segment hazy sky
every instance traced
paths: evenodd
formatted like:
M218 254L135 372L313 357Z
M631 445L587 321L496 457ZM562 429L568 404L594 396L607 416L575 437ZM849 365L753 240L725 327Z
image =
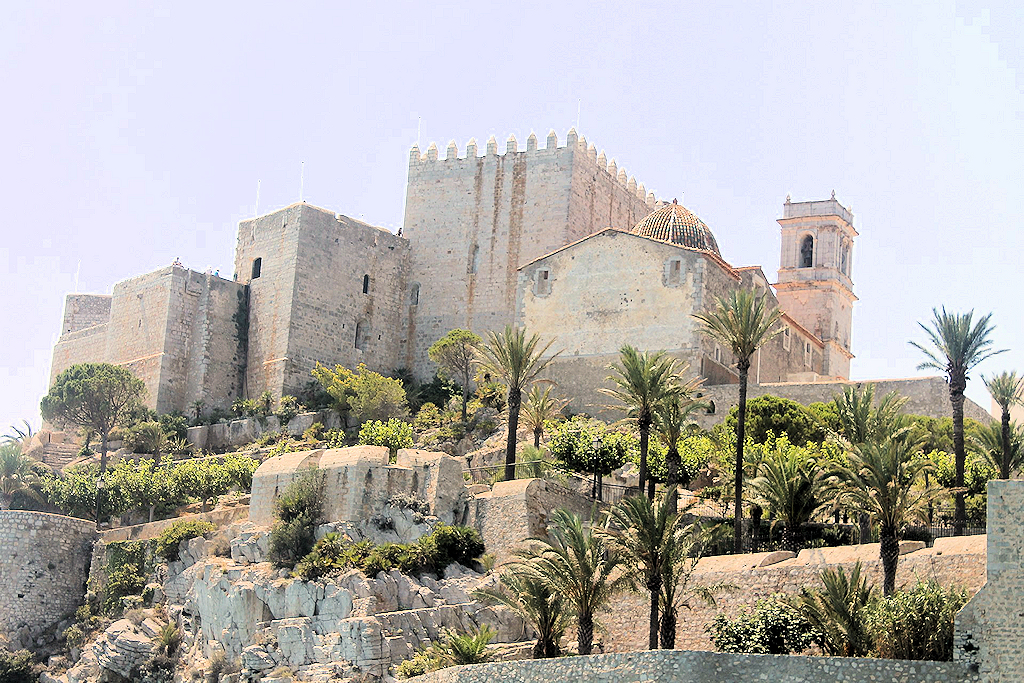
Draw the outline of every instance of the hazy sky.
M0 231L0 312L5 323L0 361L0 431L24 417L38 424L38 399L46 392L51 350L60 328L65 293L82 292L108 293L114 282L170 264L176 256L193 269L231 273L237 220L253 215L259 179L261 214L298 200L302 161L305 201L395 230L402 224L409 149L420 131L421 146L478 140L541 137L554 127L562 141L579 114L579 131L661 198L678 197L713 229L726 259L736 266L760 264L771 278L778 267L780 214L787 193L798 201L837 196L856 216L854 351L854 379L913 376L921 355L906 340L924 338L917 325L935 306L994 313L997 344L1012 351L982 365L981 373L1024 367L1024 329L1019 292L1024 131L1020 70L1024 60L1024 3L835 3L543 3L534 4L358 3L295 8L295 3L19 3L6 6L0 28L0 78L6 103L0 110ZM990 404L976 372L967 393L986 407Z

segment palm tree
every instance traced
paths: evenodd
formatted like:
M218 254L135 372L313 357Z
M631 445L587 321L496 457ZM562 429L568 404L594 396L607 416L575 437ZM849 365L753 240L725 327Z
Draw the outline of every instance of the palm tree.
M666 485L670 488L680 485L679 470L681 463L679 457L679 443L690 424L690 416L697 411L707 408L707 403L692 399L693 393L703 380L698 378L680 386L679 391L667 396L654 407L654 425L668 449L665 458L665 464L668 471L665 480ZM680 503L674 498L670 504L672 512L676 512ZM688 366L683 365L683 373Z
M21 452L21 446L17 443L6 443L0 446L0 510L8 510L16 493L23 493L38 499L38 495L32 487L38 478L31 468L35 461Z
M828 568L822 571L820 577L823 583L823 590L803 588L794 601L794 606L819 634L819 643L827 655L849 657L867 655L871 645L871 640L867 625L867 607L876 599L875 590L867 582L867 577L862 575L862 568L859 560L848 576L842 566L835 570Z
M1016 372L1003 372L989 379L982 376L983 381L993 399L1001 408L1001 440L1002 452L998 467L1000 474L999 479L1009 479L1011 459L1011 440L1010 407L1021 403L1024 390L1024 377L1018 377Z
M9 427L10 431L6 434L0 437L0 443L15 443L21 446L25 446L31 439L34 434L31 424L26 420L22 420L23 428L13 425Z
M537 630L538 638L533 650L533 659L558 657L561 653L559 643L568 625L568 619L562 597L550 588L548 584L527 572L517 571L517 565L513 564L500 574L498 586L476 589L472 594L475 599L490 604L498 604L508 608L517 614Z
M933 308L933 319L930 326L918 323L928 336L933 349L913 341L909 343L924 353L928 360L919 364L918 369L934 369L946 374L952 410L955 463L955 505L954 526L956 535L962 535L966 520L964 493L964 472L966 453L965 449L963 419L964 394L971 370L984 360L1005 350L992 350L993 341L989 337L995 328L990 323L991 314L984 315L972 326L973 310L965 314L947 313L944 306L941 311Z
M640 441L639 487L642 493L648 478L648 456L650 429L654 422L656 406L681 390L678 384L679 374L683 367L678 360L661 351L651 353L641 352L628 344L620 348L620 363L608 366L615 374L607 378L617 386L613 389L603 388L599 390L619 402L613 407L626 411L627 417L637 425ZM653 490L648 495L653 499Z
M934 472L934 465L921 455L911 440L899 435L889 439L871 441L855 446L848 454L848 464L838 466L836 472L840 484L844 486L843 495L860 509L871 516L878 527L881 559L884 577L883 593L889 596L895 589L895 579L899 555L899 535L906 524L925 516L928 504L942 493L939 487L923 483L924 474Z
M508 427L505 468L505 480L510 481L515 479L516 440L523 391L548 366L559 353L543 358L554 340L541 347L539 337L535 334L527 338L525 329L506 326L502 332L489 331L487 343L477 347L483 369L501 380L508 388L507 406L508 410Z
M531 389L523 409L523 416L527 427L534 433L534 447L540 449L540 441L546 423L557 418L566 401L552 397L551 393L552 387L547 385L543 390L535 384Z
M861 389L846 386L842 394L834 397L833 402L837 418L839 436L854 445L881 438L887 438L903 426L903 416L902 411L907 399L899 396L895 391L890 392L879 400L877 408L874 404L875 384L868 384Z
M564 509L559 509L552 512L549 530L550 540L534 540L517 554L521 561L515 567L525 577L537 580L561 597L565 604L575 615L578 648L580 655L590 655L592 650L595 612L607 604L613 596L628 585L628 578L623 572L616 573L618 559L607 547L602 538L586 527L578 516Z
M661 649L674 649L675 643L679 608L690 609L692 600L698 600L713 608L716 604L715 596L722 592L736 589L734 585L724 582L707 585L693 581L693 574L705 548L711 540L711 534L693 523L683 528L682 532L669 538L664 551L665 561L662 571L661 594L660 598L662 613L659 636ZM684 514L695 504L691 503L683 512Z
M633 586L648 591L650 599L649 624L649 649L658 649L661 587L663 573L667 559L666 551L672 538L684 531L680 516L671 510L670 501L678 496L675 488L670 488L658 503L641 494L625 498L610 510L606 526L601 532L607 537L609 546L618 556Z
M996 470L1000 472L1000 478L1008 478L1014 473L1019 472L1024 463L1024 427L1015 422L1011 422L1009 426L1010 438L1004 441L1002 425L998 423L992 423L980 426L976 431L972 440L972 449L984 456L988 463ZM1005 470L1006 476L1001 476Z
M730 348L735 357L739 376L739 396L736 450L734 517L735 552L742 552L742 501L744 449L746 420L748 375L752 357L759 347L780 332L776 325L783 313L777 308L769 310L764 296L758 297L748 290L735 290L727 297L719 297L715 310L702 314L694 314L694 318L701 322L706 333Z
M803 525L810 522L824 503L829 487L825 470L802 448L776 442L775 447L767 453L760 463L757 477L750 481L749 488L760 505L774 515L776 519L784 524L783 543L785 550L797 552L797 530Z

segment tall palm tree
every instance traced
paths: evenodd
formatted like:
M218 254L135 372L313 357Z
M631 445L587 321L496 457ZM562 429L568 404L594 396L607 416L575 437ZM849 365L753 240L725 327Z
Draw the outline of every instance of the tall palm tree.
M547 422L557 419L567 401L551 397L552 386L547 386L542 389L535 384L530 390L522 410L524 421L534 436L534 447L540 449L540 440Z
M746 420L748 375L752 357L759 347L779 333L778 323L783 313L777 308L769 310L766 303L766 297L756 297L750 290L735 290L727 297L718 297L716 309L706 313L693 315L702 324L704 332L730 348L735 358L739 377L739 395L736 451L734 517L735 552L742 552L742 501L744 449Z
M999 461L1000 479L1008 479L1010 475L1011 453L1011 438L1010 407L1021 404L1024 387L1024 377L1019 377L1015 371L1008 372L1004 371L990 379L982 378L992 398L1001 407L1001 436L1002 456Z
M748 483L755 500L778 520L784 524L783 543L786 550L797 552L797 530L806 523L810 522L826 501L829 486L826 472L813 457L809 456L805 450L789 444L776 444L775 448L766 453L758 468L758 476Z
M843 495L861 510L869 514L878 527L881 559L884 577L883 594L890 595L895 589L895 579L899 555L899 536L905 524L923 517L926 513L928 504L943 492L939 487L924 483L924 474L934 472L934 465L920 454L914 442L898 435L893 438L871 441L855 446L848 454L848 464L838 466L836 472L840 485L844 485Z
M903 408L907 400L893 391L883 396L875 407L875 384L867 384L862 388L846 387L841 395L834 396L833 402L837 419L839 435L849 443L854 445L881 438L887 438L903 426Z
M489 331L487 342L477 347L483 368L507 386L508 427L505 468L505 480L515 480L516 440L523 392L528 385L533 382L559 353L544 357L554 340L541 347L539 336L535 334L528 337L525 329L506 326L502 332Z
M607 604L612 597L628 585L628 576L616 570L619 558L609 551L603 539L590 528L586 528L579 517L563 508L553 511L548 532L551 540L534 540L517 554L520 560L514 569L525 577L538 580L559 596L573 613L576 621L578 650L581 655L590 655L592 650L595 612Z
M517 565L513 564L500 573L498 585L475 590L472 594L475 599L490 604L498 604L504 606L517 614L537 630L538 638L533 650L533 659L558 657L561 653L559 643L568 625L569 620L560 594L552 590L549 585L527 572L517 571Z
M37 477L32 468L34 460L22 453L20 443L6 443L0 446L0 510L8 510L16 493L24 493L38 499L38 495L31 485L37 482Z
M660 600L662 612L659 637L661 649L674 649L679 608L690 609L692 601L696 600L715 608L717 595L722 592L735 590L735 586L726 582L704 584L693 580L694 571L705 549L710 543L712 534L694 523L684 527L682 532L669 538L664 551L665 561L662 571L661 592ZM694 503L683 510L684 515Z
M1000 472L1000 478L1008 478L1014 473L1019 472L1024 464L1024 427L1015 422L1010 422L1010 436L1008 440L1004 439L1002 425L998 423L992 423L980 426L975 433L972 439L971 449L982 455L993 468ZM1001 476L1005 470L1006 476Z
M690 416L698 410L705 409L706 405L691 398L692 392L703 381L699 378L681 387L681 391L667 397L656 405L655 412L655 427L667 448L666 459L666 487L671 488L681 485L679 473L681 465L679 446L685 432L690 425ZM674 497L670 502L670 511L674 513L678 507L678 500Z
M639 432L640 444L639 487L642 492L648 479L648 455L650 431L654 421L657 404L680 392L679 375L684 366L678 360L661 351L651 353L641 352L627 344L620 348L620 362L608 367L615 373L607 378L616 385L613 389L603 388L599 390L617 401L613 407L625 411L628 419L635 423Z
M924 353L928 360L919 364L918 369L933 369L944 373L947 379L952 410L955 463L955 505L954 526L956 535L962 535L966 520L964 492L964 471L966 455L964 439L963 414L964 398L969 372L984 360L1005 350L992 350L993 341L989 338L995 327L990 322L991 314L984 315L973 324L973 310L964 314L948 313L943 306L941 311L933 308L933 319L929 325L918 323L928 336L933 349L913 341L909 343Z
M862 575L862 567L859 560L848 575L842 567L835 570L827 567L820 575L824 589L811 589L804 587L792 603L819 635L821 648L830 656L866 656L872 644L867 622L867 610L875 598L875 589L868 584L867 577Z
M649 649L657 649L660 623L660 601L664 568L667 561L667 550L674 536L684 533L684 527L680 516L671 510L670 501L678 496L675 488L670 488L659 502L652 501L642 494L624 498L610 510L607 523L601 532L607 537L609 546L617 555L634 588L647 590L650 599L649 622Z

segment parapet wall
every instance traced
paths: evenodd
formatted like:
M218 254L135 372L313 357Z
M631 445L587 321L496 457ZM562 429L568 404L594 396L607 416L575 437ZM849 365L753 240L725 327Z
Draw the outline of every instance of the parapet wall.
M490 683L497 680L506 683L546 683L550 681L677 681L689 683L750 683L768 681L775 683L804 683L832 681L851 683L974 683L982 679L957 663L850 658L728 654L703 652L651 651L631 653L568 657L553 659L498 662L444 669L416 678L423 683Z
M93 522L65 516L36 512L8 510L0 512L0 634L13 640L22 636L31 636L55 624L74 610L83 600L95 533Z

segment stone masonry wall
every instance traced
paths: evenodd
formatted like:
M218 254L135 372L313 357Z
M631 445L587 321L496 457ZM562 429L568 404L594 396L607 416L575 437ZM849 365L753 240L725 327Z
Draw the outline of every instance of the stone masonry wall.
M66 298L63 324L61 330L61 335L78 331L107 322L110 316L111 302L111 296L107 295L77 294L69 294Z
M738 586L739 590L720 594L715 609L691 600L691 610L680 610L676 648L690 650L709 650L713 647L704 629L718 613L734 615L740 608L777 593L793 595L803 586L820 585L819 573L826 567L843 566L849 571L857 560L861 561L868 580L880 587L882 582L878 544L804 550L797 557L761 567L771 553L708 557L701 560L692 580L708 585L721 582ZM944 586L959 585L974 593L985 582L985 536L936 539L935 546L900 556L897 572L897 586L919 579L934 579ZM607 630L603 637L605 651L625 652L646 649L649 601L641 595L627 593L616 598L611 607L598 617Z
M43 630L59 621L75 609L83 599L95 533L93 522L64 516L35 512L8 510L0 512L0 633L12 638L23 633L31 634Z
M454 143L448 146L445 160L439 160L436 146L432 145L422 157L417 146L411 150L404 231L411 245L410 288L418 288L417 304L409 311L405 365L424 378L434 373L426 353L430 345L452 328L465 328L481 334L513 323L518 266L602 228L610 223L627 230L650 210L634 181L632 185L602 158L589 158L584 141L571 130L565 147L559 147L554 131L548 136L545 149L540 149L535 135L527 140L526 151L520 152L515 137L508 140L501 155L493 137L487 143L484 157L478 157L476 141L470 142L462 159Z
M947 385L941 376L890 380L833 382L791 383L767 383L756 385L752 382L748 388L748 399L764 395L772 395L790 399L806 405L815 402L830 402L834 396L841 394L846 387L860 387L866 384L874 384L876 401L892 390L908 400L903 412L940 418L950 416L951 410ZM705 385L702 390L705 400L714 400L717 409L713 415L699 414L695 417L702 427L707 428L723 421L738 402L738 384L722 385ZM967 398L964 408L964 416L986 423L994 419L986 410Z
M1024 624L1021 617L1024 612L1024 505L1024 482L1017 480L995 480L988 483L987 583L956 617L954 643L954 660L970 666L981 674L981 680L987 683L1008 683L1024 680Z
M506 661L444 669L416 678L423 683L490 683L497 680L506 683L546 683L550 681L587 681L593 683L617 683L623 681L674 681L680 683L750 683L768 681L775 683L818 683L826 681L840 681L847 683L976 683L980 678L957 663L770 655L745 655L701 652L656 651L569 657L543 660Z

